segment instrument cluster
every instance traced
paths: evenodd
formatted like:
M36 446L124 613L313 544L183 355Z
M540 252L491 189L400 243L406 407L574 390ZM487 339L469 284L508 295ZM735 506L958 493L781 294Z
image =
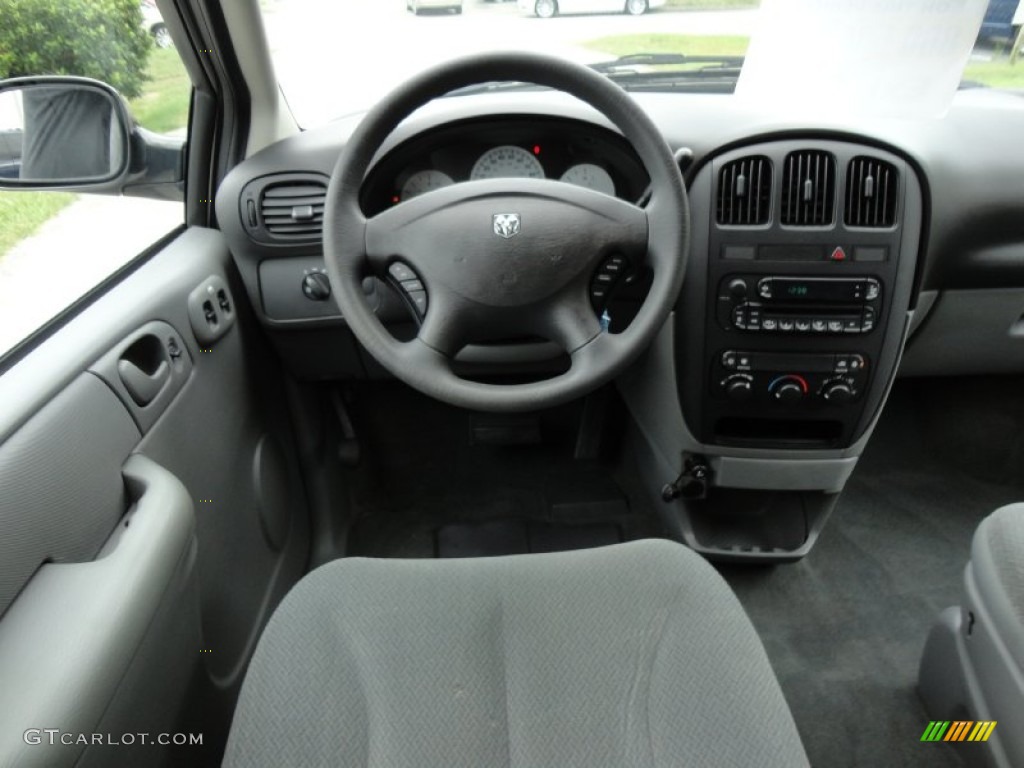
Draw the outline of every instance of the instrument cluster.
M569 120L536 119L510 117L505 119L457 123L416 137L397 147L382 160L371 173L364 188L363 205L370 215L423 194L460 182L500 178L546 178L580 186L632 201L640 200L648 183L647 175L634 152L621 136L602 128Z

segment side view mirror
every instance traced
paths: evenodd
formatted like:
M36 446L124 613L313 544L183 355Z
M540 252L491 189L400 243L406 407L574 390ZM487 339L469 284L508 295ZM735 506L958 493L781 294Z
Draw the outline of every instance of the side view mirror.
M60 76L14 78L0 82L0 189L85 191L112 194L128 194L165 199L182 199L185 143L183 139L163 137L136 126L122 97L111 86L87 78Z

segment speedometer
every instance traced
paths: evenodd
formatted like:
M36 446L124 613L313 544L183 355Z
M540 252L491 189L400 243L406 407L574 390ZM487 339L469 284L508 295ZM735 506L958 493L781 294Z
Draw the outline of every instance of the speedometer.
M545 174L542 166L535 156L528 151L520 147L512 145L502 145L488 150L477 160L472 169L470 175L471 180L518 177L535 178L544 178Z
M595 164L589 163L583 163L572 166L561 176L560 181L587 188L613 196L615 192L614 181L607 171Z

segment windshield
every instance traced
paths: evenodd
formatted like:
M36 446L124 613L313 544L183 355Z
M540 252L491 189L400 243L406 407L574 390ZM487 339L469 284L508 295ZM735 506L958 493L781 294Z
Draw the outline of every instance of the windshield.
M906 105L906 93L919 94L925 86L937 91L955 90L957 83L1013 89L1024 88L1024 63L1014 65L1010 55L1020 13L1017 0L904 0L900 2L860 0L486 0L263 0L265 25L281 87L300 125L308 127L369 108L387 91L428 66L460 55L497 50L538 51L595 66L628 89L704 91L733 94L741 77L750 79L761 97L778 86L806 80L830 63L829 81L841 90L854 73L869 94L902 81L904 93L893 92L892 103ZM951 84L934 73L952 72ZM895 72L902 64L917 70Z

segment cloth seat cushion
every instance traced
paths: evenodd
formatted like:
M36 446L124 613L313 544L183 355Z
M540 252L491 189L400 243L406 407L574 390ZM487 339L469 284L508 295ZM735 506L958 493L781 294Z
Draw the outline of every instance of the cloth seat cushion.
M808 764L797 730L757 634L724 579L697 554L673 542L650 540L580 551L479 559L419 560L343 559L326 564L305 577L280 604L260 640L242 688L225 756L227 766L386 766L390 768L532 766L555 768L615 766L776 766L791 768Z

